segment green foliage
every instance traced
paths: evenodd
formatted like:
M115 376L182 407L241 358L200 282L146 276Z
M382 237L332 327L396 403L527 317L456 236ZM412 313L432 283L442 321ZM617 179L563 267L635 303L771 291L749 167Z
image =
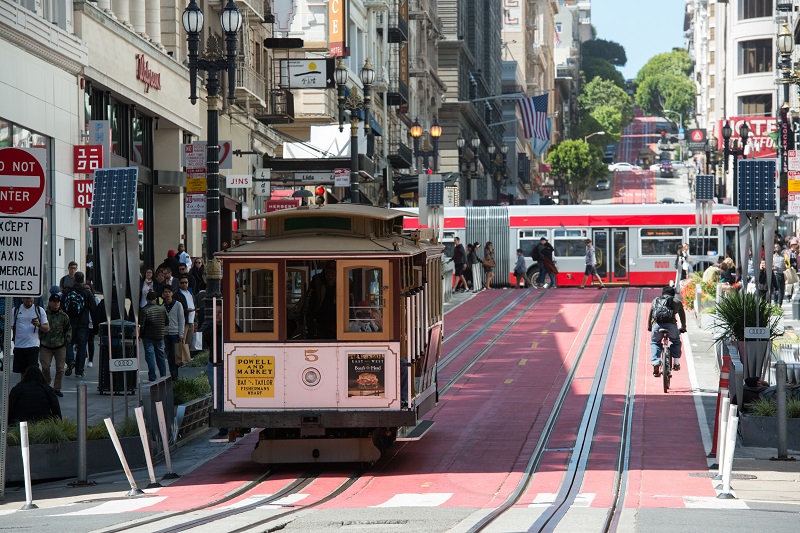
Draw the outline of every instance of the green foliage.
M612 82L615 85L623 89L625 88L625 81L622 73L606 60L594 57L584 57L581 63L581 68L585 84L598 78Z
M110 437L108 430L104 422L100 422L95 424L87 427L87 440L96 440L109 439Z
M124 419L119 423L115 427L116 431L119 438L132 437L139 436L139 431L138 424L135 417L129 417Z
M640 85L647 79L651 77L657 77L667 75L672 75L688 77L691 76L693 69L693 62L688 53L682 49L675 49L675 50L654 56L639 70L635 79L636 86Z
M716 300L716 292L717 282L703 282L701 272L694 272L684 284L680 292L681 299L685 309L690 310L694 309L696 292L696 288L699 284L701 288L701 297L703 301L707 302Z
M202 367L200 368L206 367L209 359L209 352L207 349L196 354L190 361L186 366L191 367Z
M787 418L800 418L800 399L794 398L787 398Z
M592 39L581 44L581 51L583 56L602 59L615 66L625 66L627 62L626 52L623 46L616 42L603 39Z
M607 176L607 166L601 162L602 154L600 149L581 140L566 140L555 146L548 155L547 162L552 165L552 172L566 179L571 203L581 203L586 190L598 179Z
M774 399L758 398L749 404L748 409L749 414L756 416L775 417L777 413L777 404Z
M619 127L616 129L621 133L621 128L623 128L632 122L634 117L634 110L633 103L625 90L619 87L612 82L605 80L596 78L582 87L581 93L578 97L578 103L582 112L586 112L597 120L602 123L601 119L596 113L598 109L611 107L618 110L621 116Z
M767 299L760 298L755 294L732 291L722 296L717 304L715 313L716 317L714 327L716 331L715 338L716 342L723 342L730 338L732 340L744 340L744 328L758 326L769 328L770 341L784 334L780 324L780 319L783 314L781 307L773 304Z
M28 426L29 444L45 444L58 443L77 440L77 424L73 419L67 418L62 420L52 419L29 422ZM116 425L117 434L120 438L138 436L138 427L135 418L129 418ZM100 440L110 438L105 424L103 421L87 427L87 440ZM10 426L7 438L8 446L20 446L20 439L19 424Z
M210 393L211 391L206 374L202 373L194 378L179 378L175 383L173 387L173 401L174 405L179 405L204 396Z
M665 108L681 114L684 124L690 119L694 105L694 101L696 89L694 82L686 76L671 74L666 74L658 76L651 76L638 85L635 95L636 104L646 113L650 115L660 115ZM671 120L678 117L674 115L664 117Z

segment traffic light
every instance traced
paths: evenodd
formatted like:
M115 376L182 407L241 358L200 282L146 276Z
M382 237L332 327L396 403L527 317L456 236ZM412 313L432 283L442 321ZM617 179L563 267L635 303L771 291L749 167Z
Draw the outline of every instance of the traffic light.
M326 195L326 190L324 186L316 186L315 189L315 200L316 204L321 206L325 203Z
M660 136L661 134L661 141L660 139L661 144L666 144L667 142L666 131L661 131Z

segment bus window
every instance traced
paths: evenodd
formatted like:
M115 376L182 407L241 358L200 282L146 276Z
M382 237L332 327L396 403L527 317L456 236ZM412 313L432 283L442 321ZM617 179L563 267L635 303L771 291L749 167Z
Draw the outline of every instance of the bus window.
M530 257L534 246L538 245L541 237L548 238L548 231L539 229L530 230L526 229L524 230L519 230L518 235L518 248L522 248L524 257Z
M683 228L642 228L640 231L640 247L642 256L674 256L679 246L683 244Z
M453 254L455 246L454 239L458 235L452 231L444 231L441 244L445 247L443 254L448 257L453 257Z
M580 229L558 229L553 231L553 239L554 255L557 257L584 257L586 250L585 242L586 238L586 230Z

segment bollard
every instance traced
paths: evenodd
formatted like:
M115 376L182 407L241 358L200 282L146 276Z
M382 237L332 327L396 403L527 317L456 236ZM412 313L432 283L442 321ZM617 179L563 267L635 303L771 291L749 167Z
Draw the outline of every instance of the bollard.
M787 374L787 366L784 360L778 360L775 365L776 375L777 423L777 435L778 439L777 446L777 460L789 460L787 448L787 427L788 423L787 416L787 396L786 392Z
M87 386L86 382L82 381L77 384L77 444L78 448L77 467L77 481L67 483L71 487L81 487L92 486L96 484L94 481L89 482L87 472L88 468L87 457L87 427L88 423L87 406Z
M727 431L729 415L731 409L729 397L723 397L719 415L720 425L718 437L717 452L718 464L717 475L712 478L715 480L721 480L724 466Z
M124 472L129 482L131 489L125 496L137 496L145 493L137 487L135 480L125 458L121 445L111 418L105 418L104 421L109 433L111 439L123 467Z
M730 356L723 356L723 362L720 368L720 376L716 409L716 415L712 440L712 448L709 456L716 456L720 421L720 413L724 413L728 411L721 411L720 408L722 398L728 396L728 392L730 380Z
M725 464L723 469L722 484L716 487L722 491L717 497L721 499L731 499L736 498L730 493L731 487L731 478L738 425L737 406L730 406L731 414L728 426L725 448Z
M144 419L143 411L143 407L139 406L134 409L140 436L147 465L150 482L146 488L155 488L163 486L156 481L154 471L147 435L147 430Z
M30 457L28 433L28 427L27 422L20 422L20 431L21 449L23 466L26 501L25 505L20 510L29 510L38 508L38 506L32 502L32 492L30 470Z
M167 479L175 479L181 476L173 471L170 454L169 443L163 407L163 403L159 401L155 403L157 413L159 426L167 469L167 473L162 478L162 480Z
M792 299L792 320L800 320L800 291L795 290Z

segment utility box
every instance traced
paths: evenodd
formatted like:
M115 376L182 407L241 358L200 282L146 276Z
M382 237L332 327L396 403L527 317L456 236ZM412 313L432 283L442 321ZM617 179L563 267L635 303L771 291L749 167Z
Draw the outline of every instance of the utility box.
M109 350L108 321L99 325L100 347L99 358L100 362L98 384L98 394L111 393L111 374L113 374L113 394L133 394L136 390L138 379L138 362L136 350L135 323L119 320L111 320L111 358L116 359L131 359L132 371L110 371Z

